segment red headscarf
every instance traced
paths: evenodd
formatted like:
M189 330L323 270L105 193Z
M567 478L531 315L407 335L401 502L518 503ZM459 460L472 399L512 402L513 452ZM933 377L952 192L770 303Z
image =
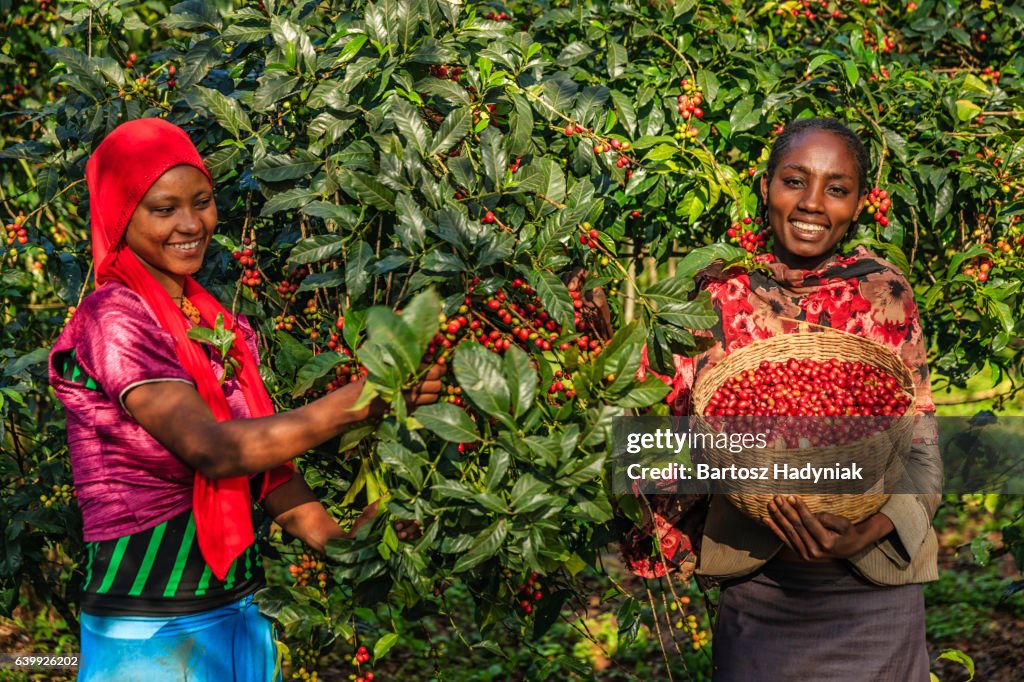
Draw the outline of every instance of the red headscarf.
M199 169L214 184L196 148L182 129L162 119L149 118L125 122L104 138L87 163L86 174L90 198L93 258L97 286L113 280L131 288L146 301L160 325L174 337L176 353L184 369L195 380L196 388L219 422L233 418L226 397L200 344L188 338L189 323L179 307L124 242L123 236L141 198L167 170L183 164ZM198 541L203 557L215 576L223 581L233 561L254 541L248 477L210 480L197 471L194 480L193 507ZM271 415L275 411L258 372L257 363L238 333L230 353L241 365L237 375L252 418ZM190 276L185 281L184 294L200 312L203 324L213 327L218 314L223 315L227 329L235 324L229 312ZM294 469L290 463L265 474L261 496L290 479Z

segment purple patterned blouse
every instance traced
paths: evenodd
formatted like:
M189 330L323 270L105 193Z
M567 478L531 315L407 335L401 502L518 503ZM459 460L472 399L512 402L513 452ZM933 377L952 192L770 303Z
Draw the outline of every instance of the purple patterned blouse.
M174 350L174 338L159 326L149 307L139 295L119 283L107 283L84 299L51 350L49 372L51 385L66 409L68 439L72 468L84 525L84 538L87 542L108 540L143 531L190 509L195 471L152 437L128 414L121 400L130 389L144 383L174 381L194 382L180 365ZM93 390L63 378L60 369L65 356L72 351L79 366L102 390ZM234 418L250 417L246 400L235 377L222 385ZM238 316L238 326L253 353L258 358L255 335L244 316ZM223 366L217 359L210 360L218 379L223 375Z

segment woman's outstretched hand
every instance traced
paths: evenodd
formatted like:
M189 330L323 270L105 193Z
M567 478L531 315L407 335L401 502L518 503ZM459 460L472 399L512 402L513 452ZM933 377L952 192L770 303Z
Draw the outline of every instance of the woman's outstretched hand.
M410 410L414 409L418 406L437 402L443 390L441 379L447 371L448 367L442 362L431 365L420 381L405 391L404 395L406 404ZM380 397L376 397L370 404L368 411L368 417L380 417L388 412L389 406L387 402ZM363 377L359 384L360 391L367 380ZM423 371L425 365L421 365L418 373Z
M410 519L393 519L393 526L399 541L412 541L418 539L422 534L418 521ZM376 500L362 510L350 529L342 537L350 539L355 537L360 527L367 523L372 522L378 515L380 500Z
M806 561L826 561L849 558L894 530L891 520L883 514L877 513L857 524L851 523L847 518L823 512L814 515L802 500L795 496L777 496L769 504L770 515L763 519L766 524L790 549Z
M580 267L569 272L566 281L568 291L583 291L582 298L584 309L591 319L594 330L604 341L610 339L613 335L610 310L607 297L602 287L595 287L585 291L583 289L586 280L587 272L584 268Z

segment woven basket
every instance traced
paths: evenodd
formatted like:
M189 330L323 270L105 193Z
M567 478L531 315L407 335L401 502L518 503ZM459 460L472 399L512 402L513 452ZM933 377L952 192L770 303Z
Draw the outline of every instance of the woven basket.
M766 448L754 448L735 453L725 449L705 448L703 456L715 466L757 467L779 463L800 466L809 462L827 465L837 462L862 462L866 469L886 473L864 493L854 494L831 491L850 489L849 484L836 481L823 482L814 488L822 493L799 494L812 513L827 512L858 522L877 512L888 499L885 482L899 479L903 474L903 453L907 452L912 438L913 422L916 406L914 381L910 371L898 356L881 344L857 335L823 327L818 331L810 331L808 323L801 322L798 332L756 341L732 353L700 377L693 390L694 429L706 433L717 432L703 415L712 396L729 379L742 372L755 369L765 360L773 362L808 359L824 362L832 359L869 364L896 378L900 388L911 400L903 418L897 418L885 429L855 442L811 448L787 448L781 444L771 444ZM779 491L777 484L761 487L746 480L722 484L730 501L746 515L758 521L768 514L768 503Z

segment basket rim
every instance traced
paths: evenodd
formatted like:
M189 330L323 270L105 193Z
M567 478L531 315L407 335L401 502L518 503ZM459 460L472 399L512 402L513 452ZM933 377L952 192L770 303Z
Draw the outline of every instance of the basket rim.
M916 409L917 395L916 387L911 370L899 355L888 347L872 339L850 332L815 325L819 328L813 332L806 325L797 331L773 335L762 339L758 339L730 352L721 360L701 374L694 383L691 390L691 395L697 397L704 391L704 387L709 381L718 380L715 389L736 373L732 373L719 380L717 375L725 372L726 367L740 363L750 354L761 351L766 345L777 344L799 337L819 342L824 341L830 336L840 338L863 346L867 349L880 353L896 366L902 376L895 377L901 383L901 389L906 391L912 399L909 409ZM704 416L704 405L695 411L696 416ZM781 358L783 362L790 358Z

